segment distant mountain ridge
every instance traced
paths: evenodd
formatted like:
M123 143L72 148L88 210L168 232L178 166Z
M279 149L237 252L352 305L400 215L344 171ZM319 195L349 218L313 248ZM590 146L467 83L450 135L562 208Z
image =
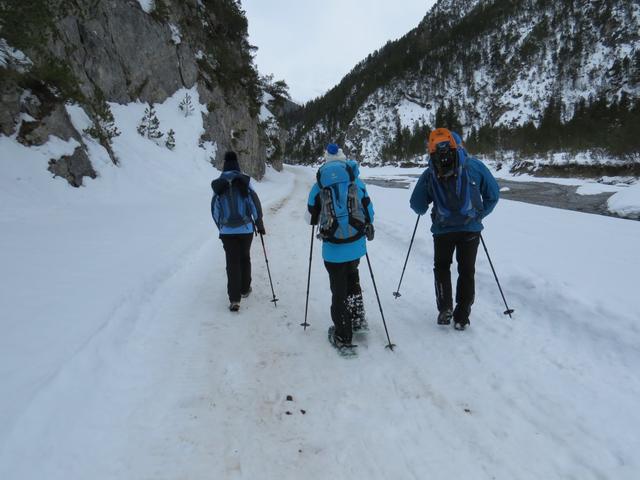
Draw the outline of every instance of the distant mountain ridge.
M595 150L616 156L640 152L640 3L621 0L556 1L544 0L440 0L428 13L416 28L397 41L391 42L362 61L332 90L287 117L289 136L285 156L296 163L313 161L327 141L335 140L344 144L352 156L369 164L411 160L424 153L424 139L430 129L439 126L448 126L462 131L470 147L481 152L512 150L535 155L567 149L578 151Z

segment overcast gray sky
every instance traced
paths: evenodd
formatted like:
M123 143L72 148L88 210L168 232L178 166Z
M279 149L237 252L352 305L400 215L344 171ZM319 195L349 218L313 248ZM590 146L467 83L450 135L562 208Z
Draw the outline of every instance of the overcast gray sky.
M261 74L273 73L276 80L283 79L288 83L294 101L305 102L319 96L338 83L358 62L390 40L397 39L418 25L418 24L436 0L241 0L249 22L250 42L259 48L255 59Z

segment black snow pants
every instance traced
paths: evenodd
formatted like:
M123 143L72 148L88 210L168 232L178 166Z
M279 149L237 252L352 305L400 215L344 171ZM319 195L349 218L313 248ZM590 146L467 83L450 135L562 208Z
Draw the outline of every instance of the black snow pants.
M456 306L453 312L454 320L464 323L468 321L475 294L475 265L480 236L480 232L454 232L434 236L434 275L437 306L440 312L453 308L452 301L452 289L450 268L455 250L458 269L458 275L456 293Z
M228 235L220 235L224 248L226 256L227 289L230 302L240 302L242 294L246 294L249 290L251 286L251 266L250 251L253 238L253 234L230 234Z
M351 343L352 339L352 316L348 304L348 299L353 296L360 296L361 298L362 293L360 285L358 268L359 260L349 261L351 262L337 263L325 262L325 266L329 274L330 288L332 293L331 316L333 322L335 326L335 334L347 343Z

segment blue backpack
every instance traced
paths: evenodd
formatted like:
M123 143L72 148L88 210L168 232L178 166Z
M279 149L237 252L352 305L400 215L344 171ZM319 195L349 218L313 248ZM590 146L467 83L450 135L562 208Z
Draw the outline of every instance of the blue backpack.
M228 184L222 193L213 195L212 204L212 210L214 213L214 221L220 230L224 227L235 228L253 223L251 200L247 190L248 187L243 188L239 183L234 181L236 177L227 179Z
M455 178L442 181L437 178L434 167L430 164L428 179L428 185L434 199L434 207L431 213L433 222L441 227L447 227L462 226L482 217L484 208L479 187L469 174L466 164L466 156L463 149L458 149L459 164Z
M359 197L358 188L355 182L356 178L353 169L343 161L335 160L327 163L320 168L317 173L317 183L320 189L321 210L318 223L319 227L318 236L324 240L336 244L352 242L364 236L364 229L366 221L366 212Z

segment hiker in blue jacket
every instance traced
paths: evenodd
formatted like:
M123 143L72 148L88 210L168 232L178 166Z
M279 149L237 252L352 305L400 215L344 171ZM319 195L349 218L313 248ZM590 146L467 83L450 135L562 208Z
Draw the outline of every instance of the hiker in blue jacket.
M211 203L211 210L214 221L217 225L226 256L227 290L230 304L229 309L234 312L239 311L241 298L247 298L251 292L251 267L250 250L254 233L266 234L263 222L262 208L258 196L250 184L250 177L241 172L236 152L228 151L224 157L223 173L211 185L214 192Z
M482 229L482 220L492 212L499 199L499 188L497 182L484 164L468 155L458 134L443 128L439 128L430 133L429 144L430 164L420 177L413 191L410 201L411 208L419 215L425 214L430 204L434 203L431 213L432 223L431 230L434 241L434 277L437 307L439 312L437 323L441 325L450 325L452 317L456 330L464 330L470 323L469 317L475 294L475 262ZM456 306L453 310L451 277L450 268L455 250L458 267L458 276L456 292Z
M347 159L337 144L329 144L324 155L325 164L318 170L317 181L312 188L308 198L308 210L311 216L310 223L318 226L318 237L323 240L322 254L329 278L332 295L331 316L334 325L329 329L330 341L339 349L351 346L353 330L367 329L358 270L360 258L366 254L366 241L374 238L373 218L374 211L364 183L359 177L358 163Z

